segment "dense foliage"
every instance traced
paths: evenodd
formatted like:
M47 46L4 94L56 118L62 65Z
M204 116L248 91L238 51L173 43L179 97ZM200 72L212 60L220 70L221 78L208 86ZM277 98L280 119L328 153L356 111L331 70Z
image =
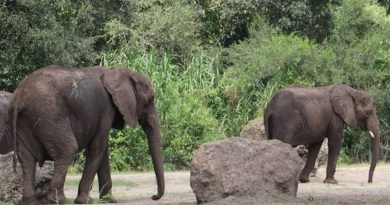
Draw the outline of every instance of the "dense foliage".
M161 121L164 153L166 166L173 168L189 166L193 153L202 143L227 137L237 135L246 122L256 117L261 117L265 106L275 92L282 87L292 84L319 86L335 83L342 83L370 92L374 98L381 126L383 146L389 146L390 136L390 32L389 1L357 0L331 0L325 1L303 0L289 1L251 0L144 0L139 1L123 0L100 1L96 0L69 1L59 0L5 0L0 3L0 89L11 91L23 77L39 67L50 64L59 64L72 67L99 64L109 67L122 66L146 73L152 80L156 90L156 101ZM112 165L115 170L135 169L139 170L151 168L151 164L145 136L140 129L127 128L121 131L111 130L110 147ZM346 129L342 152L343 162L360 162L369 160L368 134L357 130Z

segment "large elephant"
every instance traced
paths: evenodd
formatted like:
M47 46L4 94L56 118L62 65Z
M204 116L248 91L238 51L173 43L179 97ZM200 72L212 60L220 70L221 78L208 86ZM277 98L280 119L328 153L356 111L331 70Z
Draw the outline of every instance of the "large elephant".
M12 93L9 93L4 91L0 91L0 154L5 154L11 151L12 151L12 146L11 142L8 141L12 138L10 138L10 133L8 121L8 111L10 103L12 97Z
M20 204L65 203L65 197L63 188L68 166L73 162L76 153L86 148L86 160L75 203L88 203L89 193L95 174L98 175L100 197L109 197L112 185L110 170L108 150L108 136L111 128L122 129L125 123L133 127L140 125L146 134L157 181L158 193L151 198L155 200L162 198L165 187L161 146L159 118L154 103L154 91L150 80L140 73L127 70L123 68L108 69L101 67L93 67L77 69L68 69L53 65L38 70L26 77L15 90L9 113L12 131L12 136L16 137L16 145L17 155L22 166L23 174L23 196ZM54 174L49 186L49 190L46 195L37 199L34 189L35 163L41 164L46 160L54 160Z
M352 128L358 127L363 130L368 131L371 137L371 144L372 158L369 173L368 183L372 182L373 174L379 157L380 141L380 131L373 100L369 93L354 89L349 86L338 84L328 86L312 88L302 87L291 87L283 89L275 94L267 106L264 113L264 121L267 139L278 139L293 146L301 145L308 145L308 159L300 175L300 182L309 182L309 175L314 166L316 158L324 138L328 138L328 162L325 183L338 183L334 177L337 159L341 148L342 140L342 135L345 124Z

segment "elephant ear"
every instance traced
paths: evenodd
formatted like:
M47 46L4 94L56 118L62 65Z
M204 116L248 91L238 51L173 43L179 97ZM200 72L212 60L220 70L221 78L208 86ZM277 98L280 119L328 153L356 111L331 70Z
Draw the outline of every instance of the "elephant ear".
M137 102L135 82L133 80L130 75L130 71L126 69L122 68L117 68L109 70L103 74L102 79L103 85L112 97L114 103L122 115L125 122L132 127L137 127L138 123Z
M334 112L338 114L349 127L356 128L357 126L357 118L355 108L354 99L351 93L352 92L348 90L348 88L340 86L336 86L331 92L331 102Z

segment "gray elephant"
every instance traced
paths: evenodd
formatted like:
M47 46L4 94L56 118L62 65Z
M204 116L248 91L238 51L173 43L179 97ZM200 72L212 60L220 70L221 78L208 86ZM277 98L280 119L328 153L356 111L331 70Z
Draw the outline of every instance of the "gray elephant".
M111 128L122 129L125 123L133 127L140 124L146 134L157 181L158 193L151 198L157 200L163 196L165 187L161 146L159 118L154 103L154 92L150 80L140 73L131 71L123 68L108 69L101 67L93 67L78 69L68 69L53 65L38 70L26 77L15 90L9 114L11 124L12 136L17 137L16 144L16 152L23 169L24 189L21 204L62 203L66 200L63 187L67 169L74 159L77 152L86 149L86 160L75 203L88 203L90 189L96 172L98 176L100 197L110 197L112 184L110 172L108 149L108 136ZM37 199L34 189L35 163L41 164L46 160L54 160L54 174L49 186L49 190L46 195Z
M373 174L378 160L380 147L380 131L373 100L369 93L354 89L349 86L338 84L328 86L312 88L302 87L291 87L283 89L275 94L267 106L264 113L264 121L267 139L278 139L293 146L301 145L308 145L308 158L304 168L300 175L300 182L309 182L309 175L314 166L315 162L317 156L324 138L328 138L328 162L325 183L338 183L334 177L337 159L341 148L342 140L342 133L345 125L354 128L358 127L363 130L368 131L371 137L371 142L372 158L369 173L368 183L372 182Z
M7 92L3 91L0 91L0 154L5 154L11 151L12 151L12 146L11 142L8 141L12 138L10 138L10 132L8 124L8 111L10 103L12 97L12 93Z

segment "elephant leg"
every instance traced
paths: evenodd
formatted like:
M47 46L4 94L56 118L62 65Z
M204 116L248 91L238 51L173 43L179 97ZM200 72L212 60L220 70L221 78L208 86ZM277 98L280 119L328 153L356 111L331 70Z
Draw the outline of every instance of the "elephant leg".
M310 181L309 178L310 172L313 170L316 160L317 157L322 144L322 141L321 141L314 144L309 145L308 148L308 155L307 160L305 166L300 175L300 179L299 177L300 182L305 183Z
M319 164L319 159L317 154L317 159L315 161L314 167L310 173L310 177L315 177L317 173Z
M54 163L54 172L53 177L49 185L49 189L47 194L46 195L46 196L41 198L40 201L45 204L63 204L66 202L66 198L64 192L64 182L65 180L68 167L72 162L74 160L61 159L59 160L55 160ZM73 157L68 157L74 159L74 154Z
M105 153L102 160L97 173L98 175L99 186L100 200L105 202L108 203L116 203L117 201L112 195L111 191L112 187L112 183L110 170L109 157L108 147L106 147Z
M73 162L76 154L78 145L75 137L72 131L72 129L68 120L60 121L53 122L51 121L41 122L38 128L37 134L42 142L50 157L54 162L54 172L48 188L47 194L39 199L42 203L47 204L62 204L66 202L66 198L64 192L64 183L69 165ZM53 128L48 130L47 127Z
M341 141L333 144L329 143L329 147L328 162L326 176L326 180L325 178L324 183L337 184L338 182L334 177L335 173L336 165L338 157L341 147Z
M79 186L78 195L75 200L75 204L84 204L88 203L89 199L89 192L93 182L95 175L97 171L100 166L107 149L108 143L109 127L107 128L98 130L96 135L87 148L87 153L85 166Z
M23 194L22 199L19 203L19 205L36 205L41 204L36 198L35 188L34 184L35 182L36 160L29 152L27 148L25 146L21 145L20 146L18 153L18 157L21 164L22 169L23 173Z
M328 131L328 162L327 167L326 178L323 183L337 184L338 183L336 179L334 177L335 173L336 165L340 151L342 142L342 133L344 126L344 122L338 117L334 116L330 123L330 125Z
M66 174L69 166L73 161L75 157L76 152L74 151L67 150L63 149L61 153L61 158L57 159L53 159L54 161L54 171L52 179L49 185L49 189L47 195L39 200L43 202L43 203L50 204L54 203L57 204L62 204L66 202L66 198L64 192L64 183L66 178Z

